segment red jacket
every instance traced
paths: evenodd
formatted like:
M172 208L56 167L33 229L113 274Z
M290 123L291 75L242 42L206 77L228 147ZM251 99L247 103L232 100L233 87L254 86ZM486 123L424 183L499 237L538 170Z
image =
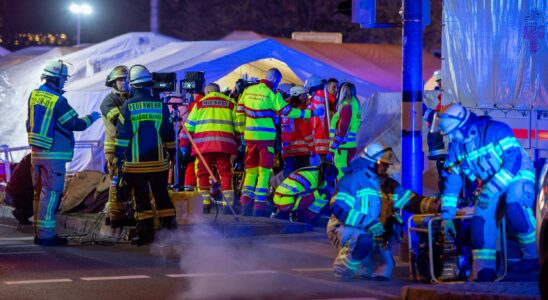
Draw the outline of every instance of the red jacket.
M312 133L311 121L308 119L292 119L283 117L281 119L282 159L291 156L307 156L314 153L314 143ZM305 107L300 107L301 109L305 109Z
M329 131L327 123L327 116L323 117L312 117L310 120L312 128L314 147L314 154L324 155L328 154L329 150ZM310 103L310 108L313 110L321 106L325 107L325 99L323 90L318 90L313 96ZM335 97L329 93L328 97L328 101L334 106L335 101ZM327 109L325 114L327 115ZM332 115L330 110L330 115Z

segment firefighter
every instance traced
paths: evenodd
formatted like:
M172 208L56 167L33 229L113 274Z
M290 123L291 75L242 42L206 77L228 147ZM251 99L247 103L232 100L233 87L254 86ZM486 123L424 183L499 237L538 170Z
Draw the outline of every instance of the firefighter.
M387 217L382 215L383 207L388 200L390 205L390 216L394 211L398 216L402 209L416 213L438 212L438 205L433 199L420 196L396 183L387 180L386 171L390 165L397 161L391 148L377 143L372 143L361 152L359 157L353 160L348 169L348 173L339 181L335 193L330 202L332 213L327 226L327 235L331 242L340 250L334 262L334 275L338 280L351 281L357 276L367 279L375 279L382 280L390 278L393 266L393 262L388 245L383 241L378 244L383 235L389 228L385 228ZM377 252L383 257L381 262L376 257ZM388 189L383 186L391 185Z
M112 181L112 176L118 176L120 170L116 169L115 159L116 161L115 148L116 126L121 106L129 98L128 73L128 67L121 65L116 67L108 74L105 85L113 89L103 100L100 107L105 130L104 154L107 164L107 168ZM123 201L125 196L124 190L117 185L111 185L107 205L109 215L105 223L113 228L123 227L125 225L133 225L126 215L124 209L124 205Z
M241 202L243 206L242 215L247 215L266 216L266 201L270 172L274 162L274 147L276 136L275 119L281 116L292 118L310 118L310 116L320 116L324 114L324 108L320 107L312 111L293 108L283 100L280 94L275 92L277 87L283 77L278 69L272 68L266 73L266 79L262 80L257 84L247 88L241 97L237 109L237 123L244 131L244 140L247 145L245 164L246 172L242 192Z
M356 138L361 122L361 111L354 84L346 82L341 87L339 99L338 110L331 121L330 146L330 151L327 158L330 161L334 160L334 163L338 170L338 179L342 178L346 168L355 155L357 145Z
M336 178L336 170L331 163L324 163L320 166L309 166L300 168L291 173L276 189L273 200L274 204L277 209L276 218L297 220L309 223L314 223L319 216L320 212L328 202L333 192L332 185Z
M311 109L316 109L320 107L327 111L325 116L313 116L310 121L311 122L314 145L314 155L312 159L314 161L320 160L322 163L329 152L329 131L327 123L329 119L327 113L332 114L333 112L328 109L325 109L325 95L324 82L318 77L313 75L308 78L305 83L305 87L312 97L309 104ZM331 104L335 102L334 96L328 93L328 100Z
M28 141L31 148L31 162L33 169L33 184L35 188L34 201L34 226L35 230L34 239L35 244L47 246L67 245L67 239L56 235L56 221L55 214L60 202L60 198L63 192L66 169L64 164L72 160L75 142L73 131L82 131L90 127L101 115L96 111L87 116L79 118L77 113L69 104L66 98L62 97L64 85L68 77L68 65L62 60L47 62L42 72L41 79L46 81L39 88L31 92L28 102L28 115L27 124Z
M198 160L196 167L196 174L198 178L198 185L203 201L204 208L207 213L212 205L210 176L204 164L207 164L212 170L214 165L220 179L221 188L225 200L231 205L234 203L234 191L232 185L232 180L233 174L232 170L231 157L236 155L240 133L237 133L234 124L236 104L233 100L220 92L219 84L211 83L205 88L206 96L197 101L196 105L189 115L184 126L193 137L197 148L203 155L204 161ZM231 210L223 200L223 214L231 214ZM194 148L192 155L196 155L196 151Z
M154 216L149 195L151 190L155 202L157 211L163 228L171 229L175 227L174 219L175 213L174 207L168 195L168 175L169 165L168 160L174 159L175 141L175 134L171 125L169 111L166 105L162 103L160 99L152 96L152 77L147 68L141 65L135 65L130 68L128 77L132 95L121 107L116 129L115 150L117 159L116 163L119 167L123 165L124 178L129 188L133 189L135 200L135 218L137 222L137 237L132 240L132 244L139 245L151 243L154 238L153 220Z
M295 119L283 117L281 119L281 135L282 143L283 173L284 178L288 177L292 172L302 167L309 166L311 154L314 153L314 145L311 128L310 120L306 119ZM300 109L306 109L308 100L308 95L303 86L295 86L290 89L288 101L291 106Z
M517 141L510 127L487 116L479 117L457 103L452 103L441 110L439 114L439 128L442 134L447 135L450 141L444 169L444 188L442 196L442 218L446 234L455 234L455 228L452 219L456 213L457 199L462 187L462 173L471 181L481 180L481 184L476 193L476 203L471 225L471 236L473 260L472 279L478 281L493 281L497 278L496 267L497 210L501 197L506 199L506 217L510 226L517 235L523 258L521 262L509 265L509 271L530 272L538 269L537 255L535 243L535 228L536 224L532 209L535 197L535 180L534 169L528 155Z

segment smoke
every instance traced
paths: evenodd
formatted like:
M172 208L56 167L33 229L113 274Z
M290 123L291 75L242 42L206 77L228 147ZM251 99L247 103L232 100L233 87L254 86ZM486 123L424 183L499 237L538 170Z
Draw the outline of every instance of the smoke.
M265 260L269 255L264 253L264 246L260 247L260 243L254 243L254 239L230 239L224 236L211 225L202 224L190 226L174 233L166 233L160 232L157 237L158 242L153 245L151 250L164 256L175 254L179 256L180 274L175 274L171 277L185 277L179 279L188 281L184 286L185 290L175 297L178 299L264 299L268 298L277 299L281 297L288 299L287 295L283 295L279 287L288 284L270 267L266 267L270 262Z

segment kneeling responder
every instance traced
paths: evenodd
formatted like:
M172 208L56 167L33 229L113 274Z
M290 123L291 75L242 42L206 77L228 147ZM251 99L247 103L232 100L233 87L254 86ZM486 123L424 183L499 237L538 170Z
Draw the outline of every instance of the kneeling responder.
M319 166L311 166L298 169L293 172L276 188L273 200L275 206L278 210L276 217L284 219L291 217L292 220L303 221L309 223L314 223L323 207L327 204L332 194L332 185L336 178L336 170L331 163L324 163Z
M112 91L103 100L100 107L105 130L104 154L107 163L107 167L111 181L113 176L119 176L120 171L115 164L116 157L115 152L115 148L116 126L122 104L129 98L128 73L128 67L121 65L114 68L107 77L105 86L112 87ZM109 215L108 215L106 223L113 228L123 227L125 225L134 225L127 217L124 210L124 200L127 195L125 192L127 189L118 185L111 185L107 205Z
M481 180L481 186L477 194L474 214L471 225L473 264L471 279L478 281L494 281L497 277L496 269L497 223L499 200L505 198L507 208L506 217L512 230L517 234L522 254L522 261L509 265L509 271L529 273L538 269L536 242L536 222L532 209L535 198L535 181L534 168L527 153L517 141L510 127L487 116L478 116L457 103L452 103L439 111L439 128L442 134L449 136L450 143L444 169L444 185L442 197L442 217L446 234L450 233L455 234L455 228L452 220L456 213L457 199L463 184L461 174L465 175L471 181Z
M429 198L419 196L398 184L386 183L386 169L397 160L396 159L391 148L376 143L372 143L364 149L358 158L354 159L348 168L348 172L339 182L330 204L333 213L328 223L327 230L328 237L339 250L338 255L334 262L335 277L340 280L347 281L353 280L357 276L367 279L389 279L392 272L393 262L388 245L383 241L379 243L378 239L385 233L386 229L382 222L389 218L382 216L383 206L388 201L393 207L389 212L405 210L416 213L438 212L437 203ZM384 189L384 184L392 184L391 189ZM377 250L381 257L382 261L377 261L376 254ZM383 194L383 190L390 191L388 195Z
M153 220L154 216L148 192L152 192L162 227L170 229L175 227L175 210L168 194L168 173L169 165L168 160L174 159L175 141L175 134L170 122L169 108L158 99L152 96L152 77L147 68L141 65L135 65L130 68L128 77L132 95L122 106L118 120L115 144L115 149L118 167L123 160L123 174L129 188L133 189L135 198L135 218L137 222L137 237L132 240L132 244L141 245L151 243L154 238Z
M49 246L64 245L68 243L67 239L56 235L56 221L55 216L64 187L66 169L64 164L72 160L75 142L73 131L82 131L90 127L100 116L99 112L94 112L80 119L77 113L69 104L66 98L62 97L64 85L68 77L68 66L62 60L47 62L40 78L46 82L31 93L28 102L28 114L27 125L28 141L31 148L31 162L33 169L33 184L35 189L34 200L34 225L35 229L34 244Z
M189 115L185 123L186 128L193 137L197 148L203 155L204 161L198 160L197 167L198 186L203 200L204 211L209 212L212 205L211 188L210 175L205 165L206 163L212 170L214 165L220 178L221 188L225 200L231 205L233 205L234 199L234 191L232 185L232 170L231 157L236 155L239 137L234 124L236 103L230 98L221 93L218 85L214 83L209 83L206 88L206 96L197 101L196 105ZM223 200L223 214L231 214L231 210ZM196 155L196 151L193 147L193 155Z

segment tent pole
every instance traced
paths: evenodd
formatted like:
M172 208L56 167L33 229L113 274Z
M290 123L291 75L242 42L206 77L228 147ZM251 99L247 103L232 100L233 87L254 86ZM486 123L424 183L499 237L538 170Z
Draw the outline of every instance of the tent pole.
M422 141L421 131L422 125L422 120L421 116L423 92L422 71L422 1L412 0L404 0L403 21L402 60L403 60L402 93L401 118L402 132L401 138L402 160L402 185L406 188L410 189L417 193L422 194L422 178L423 164Z

